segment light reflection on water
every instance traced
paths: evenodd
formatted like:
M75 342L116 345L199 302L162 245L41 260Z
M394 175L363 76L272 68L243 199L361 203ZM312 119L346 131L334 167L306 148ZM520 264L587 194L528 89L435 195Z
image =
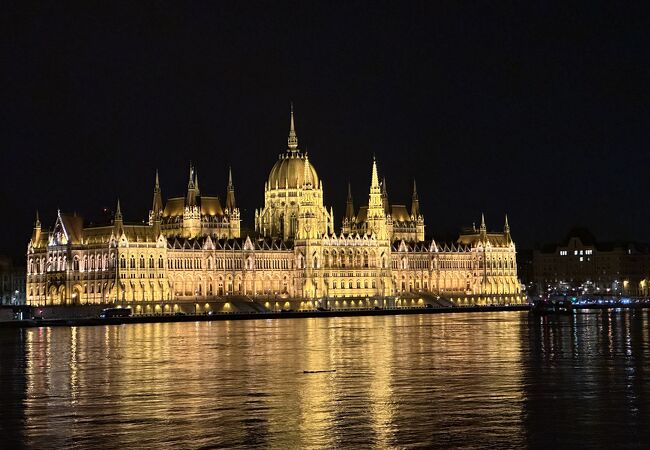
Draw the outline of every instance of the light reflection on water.
M533 318L524 313L465 314L150 324L97 327L50 328L0 331L0 358L3 395L0 404L4 418L0 430L10 445L34 448L202 448L225 447L255 448L416 447L540 447L549 443L564 446L643 446L649 439L650 405L648 393L650 345L648 311L579 313L571 316ZM333 373L302 373L306 371L337 370Z

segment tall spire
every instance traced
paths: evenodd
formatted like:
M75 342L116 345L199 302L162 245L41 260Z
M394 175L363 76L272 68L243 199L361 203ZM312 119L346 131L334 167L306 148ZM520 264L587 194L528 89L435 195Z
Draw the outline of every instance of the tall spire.
M116 211L115 213L114 220L117 224L118 220L120 222L122 222L123 219L121 210L120 201L118 197L117 202Z
M371 190L376 187L378 190L379 188L378 173L377 169L376 160L373 154L373 164L372 168L371 185Z
M372 214L379 214L379 210L383 213L383 207L381 189L378 176L377 163L375 157L373 156L372 172L371 181L369 201L368 208L368 215L372 209L375 212Z
M351 185L348 181L348 192L346 204L346 209L345 218L349 220L351 220L354 216L354 211L352 194L351 189Z
M194 171L194 167L191 161L190 160L189 174L188 189L193 189L194 187L194 178L195 180Z
M414 178L413 185L412 203L411 208L411 214L416 220L419 215L420 215L419 204L419 200L418 198L415 179Z
M297 135L295 131L294 117L293 102L291 102L290 125L288 140L288 147L290 151L295 152L298 146L298 140Z
M233 182L232 177L232 171L229 166L229 171L227 191L226 200L226 209L232 213L236 207L235 198L235 191Z
M192 207L197 206L197 196L199 195L198 186L198 178L194 167L191 162L190 164L189 179L188 184L188 188L186 202L186 207Z
M152 220L158 220L163 209L160 186L158 169L156 170L155 183L153 195L152 210Z
M40 228L41 226L40 218L39 217L39 212L37 208L36 212L36 216L35 225L34 223L35 228Z
M484 214L482 212L481 217L481 222L479 230L480 235L483 240L486 240L487 238L487 230L485 222Z
M510 233L510 227L508 221L508 217L506 213L505 217L504 230L504 236L506 240L507 243L511 243L512 241Z
M378 176L376 159L373 156L372 176L366 220L367 224L366 234L375 235L380 239L386 239L387 235L386 230L386 214L383 205L383 201Z

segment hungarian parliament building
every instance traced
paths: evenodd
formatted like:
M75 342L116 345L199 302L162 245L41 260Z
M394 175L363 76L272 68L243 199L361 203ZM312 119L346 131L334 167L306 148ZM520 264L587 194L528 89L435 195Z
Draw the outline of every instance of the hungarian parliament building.
M287 149L274 164L264 185L264 207L255 210L253 235L240 234L240 212L236 203L232 172L229 176L224 204L219 197L201 194L195 167L190 167L186 195L164 200L157 172L148 223L130 224L122 216L119 201L111 224L103 226L85 226L82 216L58 212L52 228L44 229L37 217L27 251L27 304L37 305L119 304L133 308L136 313L169 313L185 311L190 307L192 312L328 309L423 306L429 304L462 306L472 304L515 303L525 302L517 275L516 251L506 216L501 232L488 231L483 216L478 227L463 229L455 242L446 243L425 237L425 223L414 182L410 207L389 203L385 180L380 181L376 160L371 163L367 203L355 210L350 191L340 227L336 225L332 209L324 205L323 183L309 157L298 145L292 108Z

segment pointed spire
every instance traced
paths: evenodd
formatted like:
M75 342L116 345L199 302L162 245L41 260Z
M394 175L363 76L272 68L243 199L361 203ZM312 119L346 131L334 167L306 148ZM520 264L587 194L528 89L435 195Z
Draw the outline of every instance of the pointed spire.
M482 212L481 217L481 222L479 230L480 234L483 239L486 239L487 237L487 230L485 222L484 214Z
M198 178L194 167L190 161L190 166L188 186L186 201L186 207L193 207L197 205L197 197L199 193L198 188Z
M507 243L511 243L512 241L510 233L510 227L508 221L508 217L506 213L505 217L504 230L504 236L506 240Z
M229 171L227 191L226 198L226 209L232 213L236 207L235 198L235 191L233 182L232 177L232 171L229 166Z
M373 164L372 168L371 185L371 189L376 188L374 187L379 188L379 184L377 166L375 158L373 154Z
M122 222L123 218L122 215L120 201L118 197L117 201L116 212L115 211L114 221L117 222Z
M41 226L40 218L39 217L39 212L37 208L36 213L35 228L40 228Z
M194 187L194 167L191 161L190 160L189 174L188 189L193 189Z
M151 212L150 222L161 219L159 218L162 212L163 208L161 193L158 170L156 170L155 183L153 195L152 209Z
M295 131L294 117L293 102L291 102L290 125L288 140L288 147L290 151L295 152L298 146L298 140L297 135Z
M345 218L351 221L354 216L354 211L352 194L351 189L351 185L348 181L348 194L346 204L346 209Z
M413 192L412 197L411 214L416 220L420 214L419 205L419 201L417 193L416 182L414 178L413 183Z

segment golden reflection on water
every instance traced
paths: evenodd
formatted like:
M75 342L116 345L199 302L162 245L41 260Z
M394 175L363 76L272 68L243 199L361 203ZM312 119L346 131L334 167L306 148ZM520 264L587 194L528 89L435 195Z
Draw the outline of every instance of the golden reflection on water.
M30 448L153 448L238 447L242 448L431 447L524 447L546 436L549 419L557 435L576 422L587 429L593 419L603 429L613 418L600 418L599 411L616 409L626 421L642 421L648 407L642 365L649 360L648 315L606 314L535 318L519 313L460 314L149 324L95 327L25 329L25 365L24 434ZM608 390L617 394L606 398ZM336 372L304 373L327 370Z
M389 447L401 442L425 443L443 437L453 444L453 439L444 433L451 423L468 428L482 414L471 407L492 409L498 420L508 420L507 433L510 439L522 433L515 420L522 415L521 356L518 321L494 315L484 316L461 314L432 316L398 316L324 319L178 323L27 330L26 351L30 356L26 371L28 432L35 442L51 442L64 447L74 442L92 442L93 436L109 433L115 439L107 447L186 442L228 446L237 445L283 448L328 448L351 445ZM465 404L470 408L459 415L453 411L455 403ZM437 409L448 409L447 415L436 414ZM337 372L303 373L304 371L333 371Z

